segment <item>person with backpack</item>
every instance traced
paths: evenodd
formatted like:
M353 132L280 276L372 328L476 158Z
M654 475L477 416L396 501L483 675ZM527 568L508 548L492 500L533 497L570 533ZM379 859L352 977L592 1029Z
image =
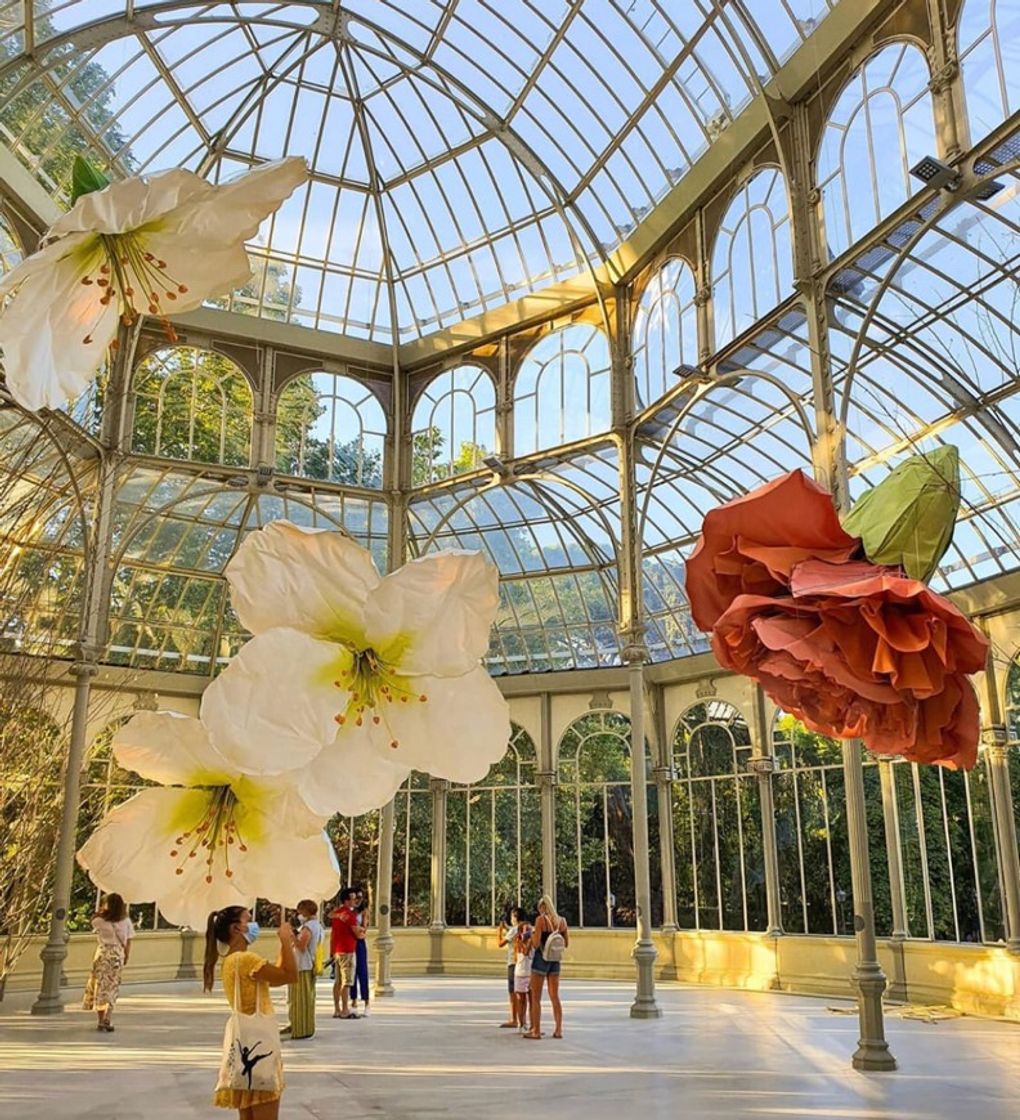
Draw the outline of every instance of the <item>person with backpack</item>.
M530 997L531 1029L523 1034L523 1038L540 1040L541 999L543 984L547 980L550 1000L552 1004L555 1026L552 1038L562 1038L562 1007L559 995L559 981L562 956L569 943L569 933L567 923L557 912L550 896L544 894L539 903L539 912L530 941L535 952L531 964Z

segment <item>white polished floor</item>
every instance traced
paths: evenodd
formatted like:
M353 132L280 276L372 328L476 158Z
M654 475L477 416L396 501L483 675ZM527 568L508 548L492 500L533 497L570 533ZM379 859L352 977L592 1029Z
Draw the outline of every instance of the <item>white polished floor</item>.
M287 1044L283 1117L341 1119L539 1117L548 1120L635 1120L649 1118L799 1117L882 1120L1016 1120L1020 1113L1020 1025L962 1018L933 1023L890 1018L887 1032L901 1069L892 1074L859 1074L848 1065L856 1038L856 1018L826 1010L840 1001L667 985L658 989L664 1017L654 1021L630 1021L628 985L565 981L565 1039L530 1042L498 1027L504 1008L497 981L398 978L398 997L376 1003L369 1018L360 1022L332 1021L327 983L319 985L319 1030L314 1040ZM116 1013L116 1034L97 1034L93 1015L74 1010L49 1020L30 1017L28 996L10 996L0 1006L0 1116L7 1120L29 1116L105 1120L228 1116L209 1105L225 1014L222 996L204 997L195 983L126 986Z

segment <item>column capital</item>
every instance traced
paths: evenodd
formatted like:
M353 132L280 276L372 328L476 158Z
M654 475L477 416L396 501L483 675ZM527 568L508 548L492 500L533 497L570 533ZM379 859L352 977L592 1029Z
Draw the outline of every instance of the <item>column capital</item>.
M778 767L776 760L773 756L766 755L749 758L746 765L748 771L757 775L766 776L771 774L777 771Z
M1005 724L991 724L981 728L981 743L987 752L995 756L1004 755L1009 741L1008 731Z
M656 784L666 784L675 780L677 776L675 768L670 764L660 765L652 767L653 778Z
M432 793L444 793L449 790L451 783L449 780L444 778L429 777L429 787Z
M554 770L541 770L536 772L539 788L555 788L558 784L558 773Z

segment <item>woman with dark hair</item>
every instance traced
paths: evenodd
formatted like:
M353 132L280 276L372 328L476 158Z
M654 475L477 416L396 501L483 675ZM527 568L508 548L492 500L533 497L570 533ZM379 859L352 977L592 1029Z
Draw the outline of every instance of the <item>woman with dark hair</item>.
M128 960L133 929L124 900L119 894L111 893L103 898L103 905L90 922L97 936L98 944L93 960L83 999L83 1009L97 1011L97 1031L114 1032L111 1017L119 991L122 971Z
M282 919L279 930L280 949L276 964L272 964L250 949L249 924L252 916L246 907L232 906L210 914L208 919L203 970L204 990L212 991L217 960L223 956L221 981L227 1000L233 1008L235 989L240 988L240 1013L251 1015L258 1011L270 1015L273 1011L269 987L296 983L297 979L293 929ZM277 1120L283 1084L282 1074L275 1090L216 1090L213 1103L220 1108L237 1108L240 1120Z

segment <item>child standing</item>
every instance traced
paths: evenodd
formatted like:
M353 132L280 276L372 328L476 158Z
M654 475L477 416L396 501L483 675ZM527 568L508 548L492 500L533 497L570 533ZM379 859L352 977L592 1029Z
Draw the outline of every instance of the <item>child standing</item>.
M514 985L515 1017L520 1033L527 1031L530 983L534 950L531 944L532 932L531 925L519 919L514 940L515 961L514 970Z
M510 923L508 927L505 919L501 919L498 932L498 947L506 948L507 986L509 1004L509 1018L500 1024L500 1028L517 1028L519 1023L515 990L515 973L516 951L515 941L521 918L521 913L518 907L513 907L507 913Z

